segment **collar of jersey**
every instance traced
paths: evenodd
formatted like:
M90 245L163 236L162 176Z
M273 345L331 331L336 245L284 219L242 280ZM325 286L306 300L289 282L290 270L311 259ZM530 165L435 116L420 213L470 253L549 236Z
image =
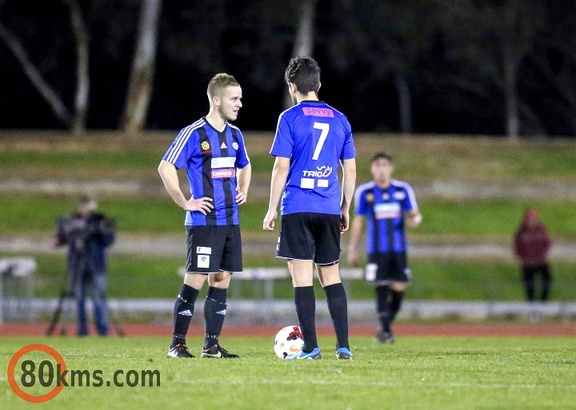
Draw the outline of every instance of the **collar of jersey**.
M226 125L223 131L220 131L215 128L206 118L207 117L203 117L204 120L206 124L216 132L216 133L221 134L225 133L227 128L228 128L228 123L226 120Z

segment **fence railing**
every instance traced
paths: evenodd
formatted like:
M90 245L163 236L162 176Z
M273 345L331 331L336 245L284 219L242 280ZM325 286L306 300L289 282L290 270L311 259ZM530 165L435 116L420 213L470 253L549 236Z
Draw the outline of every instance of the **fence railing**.
M274 288L276 280L289 278L290 276L289 272L287 268L261 267L245 268L242 273L234 275L234 281L245 281L249 280L258 281L262 281L264 287L263 296L265 300L274 300ZM352 279L362 279L364 276L364 271L359 268L340 268L340 275L345 287L348 287L348 281ZM231 296L233 297L240 292L240 286L235 286ZM180 276L184 276L185 272L185 268L181 267L178 272Z

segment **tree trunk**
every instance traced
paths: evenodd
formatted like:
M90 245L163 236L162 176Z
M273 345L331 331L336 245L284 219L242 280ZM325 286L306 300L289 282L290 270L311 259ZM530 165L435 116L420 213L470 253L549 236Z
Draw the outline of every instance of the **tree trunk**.
M554 110L564 117L567 124L569 124L572 135L576 135L576 90L572 87L568 86L567 82L565 81L552 70L547 59L543 59L542 57L531 57L535 67L542 73L546 80L562 98L557 100L558 107ZM565 57L570 58L570 50L568 53L560 48L560 50ZM576 59L572 58L573 60L572 64L576 63Z
M300 6L300 10L296 35L292 53L292 57L305 56L312 56L314 45L314 27L315 11L317 0L302 0ZM286 92L284 102L284 108L289 108L294 105L290 95Z
M520 116L523 120L524 126L527 129L524 131L525 135L529 135L534 136L540 139L545 139L549 137L549 133L537 114L528 104L523 101L518 101L520 102L519 111Z
M518 140L520 133L519 106L518 99L518 95L516 87L516 65L511 57L511 53L505 51L504 56L504 92L506 111L506 128L507 138L511 140Z
M122 125L125 133L133 136L144 129L152 88L153 79L155 68L155 61L157 46L157 31L161 8L162 0L143 0L140 16L137 43L131 71L130 80Z
M75 108L71 126L72 131L76 135L80 135L84 133L86 129L86 117L88 112L90 83L89 76L89 41L86 27L82 15L81 10L77 2L73 0L64 0L70 10L70 15L76 46L77 61L76 68L76 92L74 106Z
M398 95L399 104L400 126L400 132L404 134L408 134L412 132L412 119L411 96L409 85L404 74L398 73L394 73L394 81L395 85Z
M25 73L31 81L33 85L48 103L57 118L63 123L69 126L71 122L71 115L63 102L50 85L45 80L40 72L31 61L25 50L17 38L0 22L0 36L10 50L21 65Z

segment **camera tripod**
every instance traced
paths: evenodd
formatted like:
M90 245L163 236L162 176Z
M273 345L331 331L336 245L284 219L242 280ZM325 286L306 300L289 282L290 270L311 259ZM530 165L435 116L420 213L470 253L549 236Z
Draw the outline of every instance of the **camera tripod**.
M76 265L73 271L73 275L66 274L63 286L61 290L59 299L46 333L47 336L52 336L59 322L61 322L60 333L61 336L66 335L66 321L62 319L62 315L65 310L68 311L71 309L64 309L64 305L67 303L68 305L73 304L76 300L74 288L78 280L83 280L82 275L87 267L91 268L91 273L96 271L90 267L88 256L83 253L79 257ZM119 336L124 336L124 332L112 310L108 309L107 308L108 320Z

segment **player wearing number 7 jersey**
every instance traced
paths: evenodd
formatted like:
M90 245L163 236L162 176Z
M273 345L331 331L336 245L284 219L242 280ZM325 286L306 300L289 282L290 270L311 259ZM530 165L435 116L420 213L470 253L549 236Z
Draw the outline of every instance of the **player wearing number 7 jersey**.
M344 115L318 99L318 91L320 87L320 69L315 60L309 57L296 57L291 60L285 72L285 79L295 105L280 115L272 148L270 153L276 157L272 174L269 207L263 223L263 230L274 230L278 206L281 200L281 223L276 257L287 259L293 282L296 309L305 345L300 354L294 357L300 359L316 359L322 357L317 342L315 324L315 297L313 285L314 264L316 264L320 282L326 294L328 306L337 339L336 354L339 359L351 359L348 330L347 297L339 275L340 234L349 228L349 209L353 197L356 177L355 150L350 124ZM342 163L343 169L343 181L341 190L337 172Z

